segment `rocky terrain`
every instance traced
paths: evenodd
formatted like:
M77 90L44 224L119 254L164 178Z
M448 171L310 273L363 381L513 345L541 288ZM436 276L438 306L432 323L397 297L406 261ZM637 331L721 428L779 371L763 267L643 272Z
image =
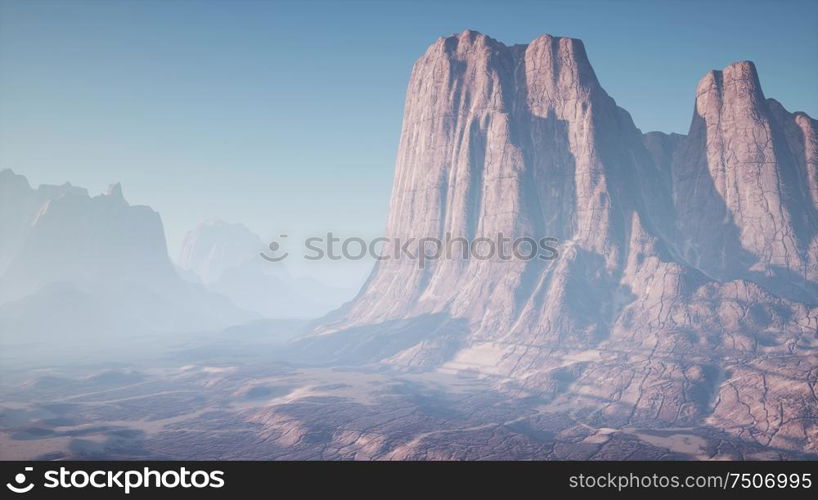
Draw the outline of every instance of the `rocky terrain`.
M279 459L302 460L500 460L523 459L575 460L611 460L750 459L755 460L818 459L811 455L739 439L714 427L676 427L660 429L635 425L617 428L591 423L567 409L552 406L547 397L499 392L478 377L435 373L397 375L359 370L304 368L260 362L225 363L223 356L218 362L183 364L169 357L148 369L98 368L91 370L51 370L0 389L0 460L65 459L130 460L143 459L204 460L266 460Z
M697 88L689 135L643 134L600 86L580 40L543 35L527 45L508 46L479 33L467 31L436 41L415 64L408 88L387 230L390 239L435 238L557 237L561 242L558 260L440 259L422 267L410 259L381 261L357 299L319 325L304 348L341 352L332 359L383 364L406 370L482 374L504 391L533 390L595 422L617 428L633 426L669 427L708 425L752 444L814 453L818 451L818 169L816 121L802 113L791 113L764 95L753 63L739 62L704 76Z

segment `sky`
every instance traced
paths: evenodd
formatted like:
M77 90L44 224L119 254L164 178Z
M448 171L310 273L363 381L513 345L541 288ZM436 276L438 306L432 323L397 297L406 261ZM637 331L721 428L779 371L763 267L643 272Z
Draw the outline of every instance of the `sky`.
M215 218L244 223L266 239L282 233L306 236L330 231L345 236L377 237L384 229L402 116L404 95L412 64L436 38L472 28L508 44L526 43L543 33L582 38L601 84L643 131L687 132L692 114L696 82L708 71L744 59L755 61L766 96L778 99L788 109L818 116L818 1L599 1L301 1L297 2L173 0L160 1L0 0L0 166L27 176L32 184L72 182L99 194L112 182L121 182L126 200L151 206L162 214L172 258L176 256L185 233L203 220Z

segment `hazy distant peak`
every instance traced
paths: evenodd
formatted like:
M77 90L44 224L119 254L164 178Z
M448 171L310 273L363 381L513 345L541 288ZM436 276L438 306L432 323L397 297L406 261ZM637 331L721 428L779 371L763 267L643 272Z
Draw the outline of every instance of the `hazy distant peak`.
M123 196L121 184L117 182L110 185L106 191L105 195L118 200L125 201Z
M15 173L10 169L5 169L0 172L0 192L6 193L12 191L27 192L31 192L32 189L26 177Z
M220 219L210 219L202 222L195 228L186 234L180 252L178 262L179 267L187 271L193 271L206 283L213 282L219 279L226 270L257 258L264 245L260 237L242 224L226 222Z

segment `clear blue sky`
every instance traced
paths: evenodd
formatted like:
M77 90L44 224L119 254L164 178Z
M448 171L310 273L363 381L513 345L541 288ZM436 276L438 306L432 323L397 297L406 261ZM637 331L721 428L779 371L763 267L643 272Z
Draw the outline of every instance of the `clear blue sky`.
M150 1L0 0L0 166L27 175L33 184L71 182L99 193L111 182L120 181L130 202L150 205L162 213L173 255L185 231L204 218L217 217L245 223L265 237L282 232L301 234L330 229L345 234L377 235L384 225L407 80L413 61L439 36L474 28L506 43L525 43L542 33L582 38L604 88L629 112L641 129L686 132L691 118L695 85L705 71L747 58L756 62L766 95L779 99L787 108L818 116L818 1L670 2L611 1L383 2Z

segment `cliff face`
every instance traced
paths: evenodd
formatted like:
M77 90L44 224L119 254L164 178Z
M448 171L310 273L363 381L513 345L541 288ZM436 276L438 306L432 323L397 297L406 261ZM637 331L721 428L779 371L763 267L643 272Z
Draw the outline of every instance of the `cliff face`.
M460 237L497 239L500 234L511 238L552 236L572 243L571 255L588 251L603 258L601 273L610 280L623 263L632 213L641 211L639 198L652 167L640 134L626 113L601 89L579 40L542 36L527 46L508 47L483 35L467 31L456 37L438 40L415 65L409 86L387 231L391 239ZM383 261L347 318L355 322L376 322L397 316L447 310L458 316L491 315L482 321L506 324L527 308L539 309L549 281L540 279L554 270L542 262L500 262L496 259L443 259L419 269L417 263L407 259Z
M691 264L718 278L745 277L763 282L778 292L806 300L816 298L818 277L816 235L818 231L818 217L816 213L815 171L818 160L815 155L815 121L803 114L789 114L778 102L764 98L754 65L749 62L739 62L719 71L709 72L698 84L694 117L689 136L673 159L674 201L678 211L679 243L680 252Z
M625 425L639 421L684 425L705 421L766 444L818 449L818 428L815 424L818 330L818 191L816 122L802 113L791 114L763 95L753 64L744 62L708 74L698 85L693 122L688 136L640 133L630 118L601 88L579 40L541 36L528 45L508 47L484 35L469 31L436 41L415 64L408 89L387 230L390 239L437 238L557 237L561 256L554 261L449 258L427 261L422 268L412 259L381 261L356 300L318 327L311 348L343 338L366 345L355 360L378 361L415 369L474 370L499 377L500 383L549 393L592 415ZM413 321L428 334L409 333Z

